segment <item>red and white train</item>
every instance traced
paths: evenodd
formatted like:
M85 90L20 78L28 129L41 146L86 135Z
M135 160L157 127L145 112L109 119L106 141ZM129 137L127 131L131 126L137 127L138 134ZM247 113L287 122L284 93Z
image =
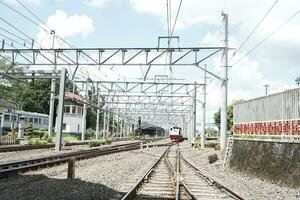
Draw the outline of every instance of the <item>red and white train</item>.
M182 135L182 131L181 127L173 126L175 127L171 127L169 136L171 141L178 142L182 142L184 140Z

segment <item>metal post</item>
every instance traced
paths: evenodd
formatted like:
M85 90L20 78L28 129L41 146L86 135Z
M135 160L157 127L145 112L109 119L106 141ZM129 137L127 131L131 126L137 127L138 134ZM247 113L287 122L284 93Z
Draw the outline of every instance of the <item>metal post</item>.
M117 132L119 138L120 136L120 131L121 127L120 120L119 112L120 114L120 110L118 107L117 112L117 123L118 127L117 125Z
M205 148L205 128L206 118L205 120L206 116L206 77L207 79L206 75L206 71L204 71L204 85L202 87L202 93L203 97L202 102L202 111L201 109L202 115L202 119L201 136L201 148ZM205 68L206 70L206 66L205 64Z
M64 106L65 89L66 77L66 69L62 67L61 72L60 82L59 95L58 109L57 122L57 129L56 138L55 151L61 151L62 147L62 130L63 124Z
M110 120L110 114L108 110L107 112L107 127L106 138L108 138L109 134Z
M197 117L196 114L197 104L196 106L197 101L196 103L197 93L197 82L195 82L194 90L193 101L193 121L192 134L192 138L190 139L194 140L192 139L196 137L196 120L197 122L196 117Z
M221 76L223 79L221 85L221 114L220 133L220 151L224 151L226 147L227 127L227 100L228 86L227 88L228 82L228 33L228 14L222 13L222 17L223 17L222 21L224 30L224 39L223 44L225 48L224 49L222 54L221 63L221 69L222 74Z
M107 111L103 110L103 129L102 134L103 140L105 136L106 122L106 112Z
M115 126L114 128L115 125L115 121L114 123L115 117L114 113L112 113L112 135L114 138L115 134Z
M54 114L55 97L55 92L56 80L54 79L51 80L51 84L50 101L49 115L48 128L48 134L49 138L52 137L53 126ZM52 36L53 34L52 47L53 49L54 47L55 33L52 29L51 31ZM57 68L56 65L56 61L54 65L54 70L58 69Z
M100 98L98 88L98 82L97 84L97 111L96 126L96 141L98 138L99 132L99 128L100 114L100 108L99 110L100 104Z
M81 140L83 141L85 140L86 128L86 122L87 110L87 106L86 102L88 98L88 79L86 83L85 94L85 98L84 102L85 100L83 107L83 111L82 126L82 133Z

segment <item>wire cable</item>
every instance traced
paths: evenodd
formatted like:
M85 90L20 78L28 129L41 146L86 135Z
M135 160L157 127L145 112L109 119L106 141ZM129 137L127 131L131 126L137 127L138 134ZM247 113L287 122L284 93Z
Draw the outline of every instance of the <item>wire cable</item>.
M275 6L279 0L275 0L271 7L268 10L261 19L250 33L242 43L237 49L238 50L235 50L232 56L229 61L229 63L236 54L245 44L255 32L262 23L264 20L272 10Z
M170 36L171 38L173 35L174 31L177 21L181 7L182 4L182 0L180 0L180 2L176 15L172 30Z
M241 57L241 58L231 65L232 66L237 64L238 63L244 58L251 53L265 42L274 34L278 31L284 26L291 20L295 17L300 13L300 10L296 12L285 21L279 26L260 42L256 45L254 47Z

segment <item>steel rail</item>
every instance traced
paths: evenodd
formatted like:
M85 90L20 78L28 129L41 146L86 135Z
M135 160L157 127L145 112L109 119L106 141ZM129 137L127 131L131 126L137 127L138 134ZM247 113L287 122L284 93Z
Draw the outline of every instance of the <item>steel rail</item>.
M42 144L38 145L4 145L0 145L0 153L4 152L21 151L26 150L39 149L50 148L54 148L55 146L55 144ZM63 144L66 146L87 145L88 145L88 141L82 141L84 142L79 141L79 142L70 142ZM112 142L125 141L130 139L127 138L114 138L113 137ZM151 142L156 141L158 141L153 139Z
M132 188L122 197L122 200L126 200L131 199L135 196L137 191L144 182L147 177L153 172L153 170L158 164L165 156L167 154L171 147L171 145L170 145L154 164L149 168L146 172Z
M197 172L201 177L212 185L221 190L222 191L223 191L230 195L232 198L240 200L244 200L245 199L227 187L223 185L219 182L210 177L202 172L194 165L188 161L180 154L181 157L183 161L195 170L197 171Z
M40 158L21 161L7 163L0 165L0 177L6 176L12 174L16 174L20 172L29 171L29 170L38 168L43 167L51 166L53 165L67 162L70 158L75 158L76 160L89 158L108 154L120 152L124 151L135 150L140 148L140 142L136 142L132 143L112 146L108 147L91 149L92 150L85 150L74 152L62 154L51 156Z
M18 151L29 150L36 149L51 148L55 147L55 144L42 144L40 145L12 145L0 146L0 152L7 152ZM85 145L89 144L88 143L87 140L86 142L77 142L65 143L65 146Z

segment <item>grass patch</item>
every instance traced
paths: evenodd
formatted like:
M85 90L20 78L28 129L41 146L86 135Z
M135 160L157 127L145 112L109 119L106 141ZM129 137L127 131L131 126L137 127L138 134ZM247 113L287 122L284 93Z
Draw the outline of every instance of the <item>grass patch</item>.
M210 142L206 142L205 145L206 148L214 148L216 150L220 150L220 143L216 141L208 141Z
M89 147L96 147L107 144L109 144L113 141L110 139L101 139L99 140L93 140L89 141Z

